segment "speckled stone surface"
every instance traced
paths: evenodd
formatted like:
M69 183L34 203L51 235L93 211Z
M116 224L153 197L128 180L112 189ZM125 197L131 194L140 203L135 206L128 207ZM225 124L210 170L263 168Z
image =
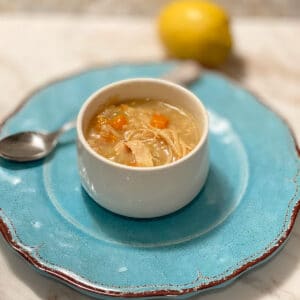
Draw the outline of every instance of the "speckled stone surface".
M125 19L74 17L62 17L19 16L1 15L0 20L0 86L2 93L0 101L0 118L5 117L23 97L35 88L46 82L90 66L119 61L151 61L163 59L164 53L158 42L152 22L141 19ZM288 20L239 19L234 21L233 25L236 44L236 55L223 68L224 72L253 91L288 120L300 141L300 93L299 86L300 44L296 39L300 32L300 22ZM232 286L206 295L204 299L238 299L242 296L244 300L265 299L283 299L288 300L300 298L298 286L300 275L299 267L300 225L299 220L295 226L289 242L282 252L267 265L244 276ZM45 299L50 300L89 299L60 284L40 276L8 249L1 239L0 246L0 290L1 300L9 300L22 299L26 300Z

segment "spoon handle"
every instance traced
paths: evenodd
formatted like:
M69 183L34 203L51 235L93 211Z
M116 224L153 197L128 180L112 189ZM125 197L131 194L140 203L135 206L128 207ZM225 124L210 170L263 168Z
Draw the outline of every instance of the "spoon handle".
M200 78L202 71L202 67L196 62L191 60L187 60L182 62L181 62L174 68L170 71L164 74L161 78L183 86L187 86Z
M76 119L72 120L66 123L60 128L54 132L53 132L49 135L54 136L57 138L61 135L70 130L76 127Z

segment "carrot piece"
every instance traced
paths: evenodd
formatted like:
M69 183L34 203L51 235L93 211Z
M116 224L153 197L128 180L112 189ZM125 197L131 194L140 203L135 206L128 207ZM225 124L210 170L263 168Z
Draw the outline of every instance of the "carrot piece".
M109 123L114 129L118 130L122 130L123 128L123 126L127 125L128 122L126 116L122 114L118 115L113 118L109 121Z
M102 131L101 136L105 141L105 142L110 143L114 143L117 139L112 133L108 132L103 132Z
M159 114L153 114L152 118L150 122L151 126L161 129L164 129L168 126L169 122L168 118L166 116Z

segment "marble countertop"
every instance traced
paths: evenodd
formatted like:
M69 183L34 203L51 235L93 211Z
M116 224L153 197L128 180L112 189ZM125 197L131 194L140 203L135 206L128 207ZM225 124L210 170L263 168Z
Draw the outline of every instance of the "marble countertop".
M36 13L44 12L48 13L63 12L68 13L102 15L112 15L151 16L155 16L163 6L172 1L173 0L128 0L124 1L116 0L82 0L78 1L70 0L59 1L47 0L40 1L32 0L0 0L0 11L13 12L17 12L24 11ZM264 1L258 0L245 1L227 0L217 0L213 1L216 2L227 10L231 16L284 16L299 17L300 9L300 2L297 0L287 0L283 1L273 0Z
M163 50L158 42L153 21L144 19L79 16L75 17L60 15L33 15L0 14L0 119L8 115L21 100L32 90L49 81L89 67L119 61L157 61L165 58ZM288 120L295 133L296 137L300 143L300 40L300 21L289 19L233 19L233 31L235 39L235 54L222 69L222 72L251 90ZM283 250L267 264L244 275L229 287L201 295L196 298L208 300L227 300L236 299L251 300L300 299L299 283L300 279L300 218L298 218L289 241ZM9 248L0 237L0 300L36 300L40 299L53 300L65 300L90 299L52 280L46 278L37 273Z

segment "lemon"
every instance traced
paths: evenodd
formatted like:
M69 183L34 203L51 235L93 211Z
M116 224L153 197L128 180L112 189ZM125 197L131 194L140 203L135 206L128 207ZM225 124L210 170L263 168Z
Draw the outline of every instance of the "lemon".
M174 1L167 5L162 11L158 19L159 33L162 41L170 55L178 58L189 59L195 59L204 65L210 67L216 67L224 62L228 55L232 46L232 40L229 25L229 19L225 11L219 6L211 2L199 0L181 0Z

